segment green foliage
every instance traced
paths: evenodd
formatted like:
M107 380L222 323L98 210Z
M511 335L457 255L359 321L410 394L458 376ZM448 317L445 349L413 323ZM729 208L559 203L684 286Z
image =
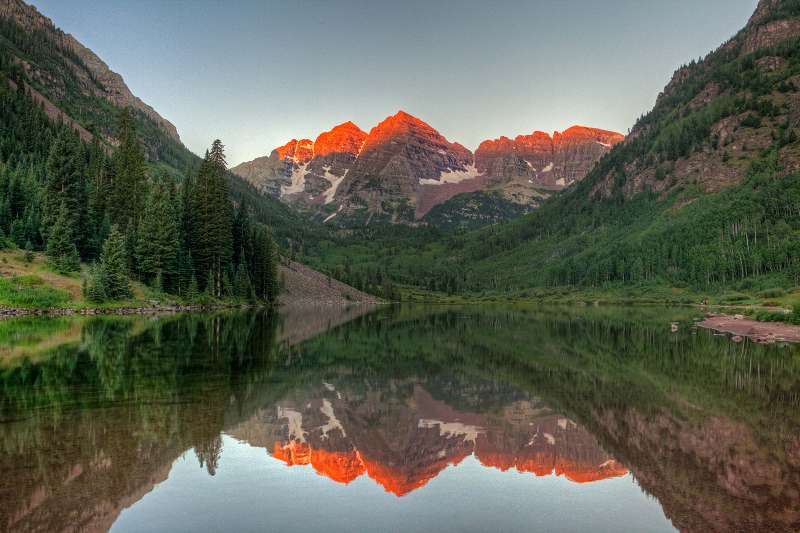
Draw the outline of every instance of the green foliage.
M758 292L757 296L764 298L774 298L783 296L787 293L784 289L780 288L769 288L771 289L766 289Z
M760 321L769 322L783 322L791 324L800 325L800 302L793 304L792 312L788 313L772 311L759 311L755 313L755 318Z
M135 253L137 260L137 270L144 281L150 283L159 278L161 283L160 289L172 292L178 288L178 257L180 246L180 239L176 192L173 181L167 178L161 178L151 185L145 204L144 212L139 228Z
M189 241L194 262L194 269L200 279L205 280L201 289L213 296L219 297L223 295L223 278L231 260L232 248L232 230L233 216L226 175L226 164L223 145L219 140L215 140L201 167L195 180L191 183L189 202L185 209L189 217Z
M132 296L127 270L127 257L124 238L117 226L113 226L103 248L99 263L87 290L87 297L94 301L100 302L109 300L114 301L127 299Z
M33 261L34 257L33 246L31 242L27 241L25 245L25 248L24 259L26 263L30 263Z
M755 128L760 128L762 124L761 119L756 115L750 112L741 122L742 127Z
M215 141L207 160L201 163L183 147L165 139L165 133L137 111L117 109L106 102L79 95L87 78L76 77L73 68L82 68L80 62L63 62L65 49L41 47L8 21L0 21L0 32L8 32L17 46L11 54L30 54L40 60L39 65L65 81L66 94L50 94L47 87L36 87L79 121L91 116L94 123L86 128L114 137L120 144L113 151L97 135L88 144L66 125L51 121L25 89L38 84L17 67L0 37L0 232L19 246L28 245L29 250L46 249L50 264L60 273L78 271L80 259L96 262L108 240L112 225L116 225L123 241L124 269L115 263L108 273L109 258L99 261L84 292L94 301L129 297L117 271L130 275L167 293L193 297L199 292L195 280L212 279L211 291L215 297L232 297L236 277L250 280L255 299L273 302L277 299L277 248L263 220L285 224L280 233L302 239L309 234L307 222L300 231L301 220L271 199L266 199L226 171L223 143ZM233 201L241 205L235 216L247 218L244 231L234 232ZM158 156L160 170L153 179L146 156ZM233 257L232 243L237 238L236 251L246 255Z
M142 211L145 190L145 155L136 132L131 109L125 109L119 115L118 137L121 143L112 156L112 185L110 189L110 201L108 208L111 223L118 225L121 232L126 233L131 225L135 226Z
M505 199L501 193L491 192L476 192L459 194L445 202L434 206L424 217L424 221L444 231L472 229L516 218L530 211L532 208Z
M0 301L7 306L26 308L50 308L61 307L69 303L70 295L65 291L47 286L39 276L29 275L25 276L4 277L0 278Z
M80 267L78 252L74 242L71 217L65 203L62 203L49 234L47 242L47 253L48 259L52 267L59 273L67 273L77 271Z

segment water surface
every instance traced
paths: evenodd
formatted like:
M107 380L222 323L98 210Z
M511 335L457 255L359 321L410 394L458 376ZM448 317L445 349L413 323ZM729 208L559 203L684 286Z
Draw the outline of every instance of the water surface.
M795 346L753 344L694 328L692 311L663 309L471 308L403 307L370 312L306 310L281 317L259 312L141 318L27 319L0 322L0 529L15 531L545 531L796 531L800 526L800 353Z

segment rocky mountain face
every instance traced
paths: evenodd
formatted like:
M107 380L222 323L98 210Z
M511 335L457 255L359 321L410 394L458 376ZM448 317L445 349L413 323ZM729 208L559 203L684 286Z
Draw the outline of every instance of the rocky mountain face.
M152 121L173 140L180 142L177 130L173 124L164 118L130 91L121 75L113 71L92 51L86 47L71 35L55 27L51 20L38 12L36 8L20 0L0 0L0 18L12 21L31 35L42 34L54 43L62 64L67 66L80 83L80 91L87 95L101 97L113 105L121 108L130 107L142 113ZM57 76L44 65L27 61L20 56L19 60L30 78L39 80L45 85L58 84ZM56 92L65 93L66 87L56 87Z
M483 142L474 154L462 145L449 141L427 123L403 111L399 111L365 133L350 121L320 135L314 142L308 139L294 140L273 150L270 156L244 163L232 169L262 191L321 217L327 222L333 220L363 223L375 218L393 222L417 223L434 208L463 193L495 191L508 203L529 208L552 192L583 178L597 161L624 137L618 133L578 126L553 135L538 132L512 140L505 137Z
M541 188L559 189L583 178L592 168L597 161L615 145L625 139L623 135L615 132L580 126L574 126L561 133L555 132L553 136L543 132L535 132L530 135L520 135L513 139L506 137L484 141L475 152L475 160L478 171L490 177L495 183L504 184L512 196L519 199L519 203L524 203L530 199L531 184Z
M590 193L608 197L619 191L628 198L649 189L664 196L678 189L694 186L706 193L712 193L741 183L753 163L774 150L777 176L800 171L800 149L796 143L800 121L800 77L797 73L799 60L796 52L800 35L800 3L790 0L762 0L744 29L701 61L692 63L677 70L659 97L653 110L639 121L608 165L598 167Z

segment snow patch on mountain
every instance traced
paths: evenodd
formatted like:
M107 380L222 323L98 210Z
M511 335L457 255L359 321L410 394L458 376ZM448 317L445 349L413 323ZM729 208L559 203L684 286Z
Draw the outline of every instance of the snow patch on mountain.
M304 192L305 188L305 177L308 173L306 169L307 164L303 164L293 168L291 176L291 184L288 186L281 186L281 196L289 195Z
M473 163L462 169L444 171L440 173L439 179L420 179L419 182L422 185L441 185L451 183L459 183L467 180L476 178L481 175Z
M333 202L337 190L339 186L343 181L349 172L348 168L342 176L337 176L329 172L330 167L324 167L325 173L325 177L331 184L331 186L323 192L324 202L326 204Z

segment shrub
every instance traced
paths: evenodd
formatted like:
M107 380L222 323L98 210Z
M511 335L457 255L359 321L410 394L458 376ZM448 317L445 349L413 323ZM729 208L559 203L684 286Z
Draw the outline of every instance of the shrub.
M743 127L753 128L757 128L761 127L761 119L756 114L750 113L740 122Z
M758 296L762 298L774 298L783 296L787 293L784 289L780 288L769 288L771 289L766 289L759 292Z
M724 303L731 302L740 302L745 301L750 299L750 296L746 295L747 294L732 292L722 294L724 295L720 296L719 301Z

